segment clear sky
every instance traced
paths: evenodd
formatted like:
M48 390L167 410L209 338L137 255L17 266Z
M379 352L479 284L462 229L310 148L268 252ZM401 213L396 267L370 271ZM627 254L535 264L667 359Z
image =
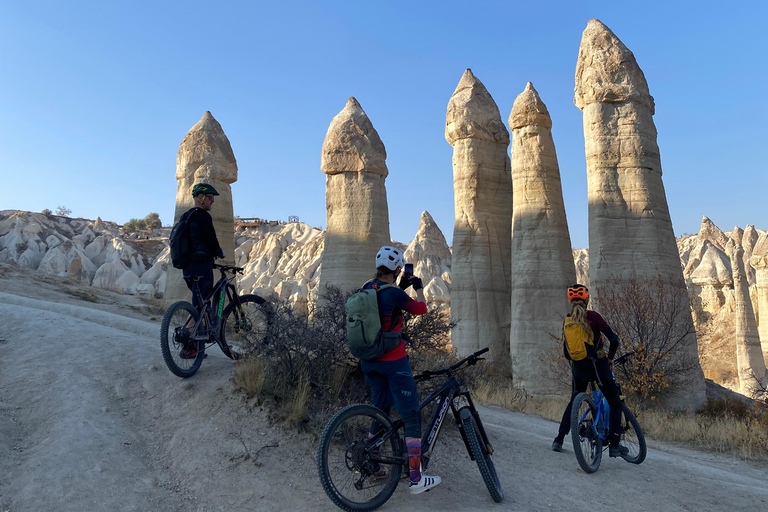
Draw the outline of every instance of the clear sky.
M493 95L505 124L515 98L531 80L551 113L573 247L587 247L586 170L581 112L573 104L574 74L581 34L590 18L599 18L633 51L654 95L665 186L676 235L696 232L704 214L725 230L749 224L768 230L766 151L768 147L768 2L615 2L359 1L99 1L2 0L0 10L0 209L40 210L66 204L75 216L123 222L156 211L166 225L172 222L176 188L175 159L182 137L209 109L227 134L238 162L240 179L232 186L236 215L285 220L291 214L314 226L325 227L325 177L320 168L320 151L329 123L352 95L358 99L387 147L389 174L387 182L392 238L407 243L417 231L421 210L428 210L451 243L454 215L451 148L444 138L446 105L465 68L470 68Z

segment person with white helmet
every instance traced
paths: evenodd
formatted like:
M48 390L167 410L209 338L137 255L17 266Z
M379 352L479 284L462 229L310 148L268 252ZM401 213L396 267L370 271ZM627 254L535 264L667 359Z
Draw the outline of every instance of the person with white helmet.
M361 360L361 367L370 386L374 405L388 414L393 405L403 420L409 462L410 492L416 495L432 488L441 482L440 477L423 475L421 471L421 419L417 389L402 338L397 347L374 360ZM382 332L401 333L403 323L403 311L416 315L423 315L428 311L421 278L403 273L405 262L402 251L395 247L383 246L377 253L375 258L376 274L374 278L363 285L364 289L375 289L384 285L393 285L402 273L398 286L389 287L377 293ZM412 285L418 298L412 299L404 291ZM380 472L386 473L386 468L381 467Z

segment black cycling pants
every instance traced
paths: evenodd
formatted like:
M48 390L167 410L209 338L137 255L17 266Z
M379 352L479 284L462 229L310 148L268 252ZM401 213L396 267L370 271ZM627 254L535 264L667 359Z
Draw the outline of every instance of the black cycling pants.
M187 268L183 269L183 277L189 277L196 276L201 278L196 282L204 299L210 294L214 284L213 275L213 262L201 262L199 263L191 263ZM202 305L195 291L195 282L185 281L188 287L192 292L192 303L199 311Z
M573 401L577 394L586 391L590 380L595 379L595 368L602 384L600 387L610 406L609 429L609 443L614 446L619 443L620 436L622 404L620 399L616 382L606 357L597 360L594 367L591 361L580 361L573 364L572 395L561 421L557 438L561 442L570 431L571 425L571 414Z

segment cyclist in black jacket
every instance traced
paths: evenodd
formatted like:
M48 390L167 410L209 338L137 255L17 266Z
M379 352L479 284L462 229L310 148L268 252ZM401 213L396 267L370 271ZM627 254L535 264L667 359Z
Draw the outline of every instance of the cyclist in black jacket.
M215 188L205 183L201 183L194 186L192 192L196 205L187 213L189 221L189 230L191 242L191 262L182 272L188 287L193 293L193 305L199 309L202 305L199 302L198 296L194 293L194 284L185 278L195 276L199 277L197 283L203 296L208 296L214 285L213 268L214 258L223 258L224 254L219 244L213 224L213 220L209 212L214 202L214 197L219 195ZM191 347L181 351L180 358L194 358L197 350Z

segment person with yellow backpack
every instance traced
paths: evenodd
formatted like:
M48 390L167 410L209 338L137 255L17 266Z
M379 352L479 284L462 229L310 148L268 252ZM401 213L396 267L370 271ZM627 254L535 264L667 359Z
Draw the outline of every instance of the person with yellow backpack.
M587 309L590 295L586 285L574 284L567 289L572 311L565 317L563 324L563 348L565 357L571 362L572 374L572 394L559 426L559 432L552 445L552 451L562 452L564 438L570 432L571 414L573 400L578 393L586 391L590 380L596 380L610 406L609 457L620 457L628 453L628 448L619 445L621 421L621 401L613 372L613 359L619 347L619 338L599 313ZM603 333L608 338L610 345L606 354L602 337Z

